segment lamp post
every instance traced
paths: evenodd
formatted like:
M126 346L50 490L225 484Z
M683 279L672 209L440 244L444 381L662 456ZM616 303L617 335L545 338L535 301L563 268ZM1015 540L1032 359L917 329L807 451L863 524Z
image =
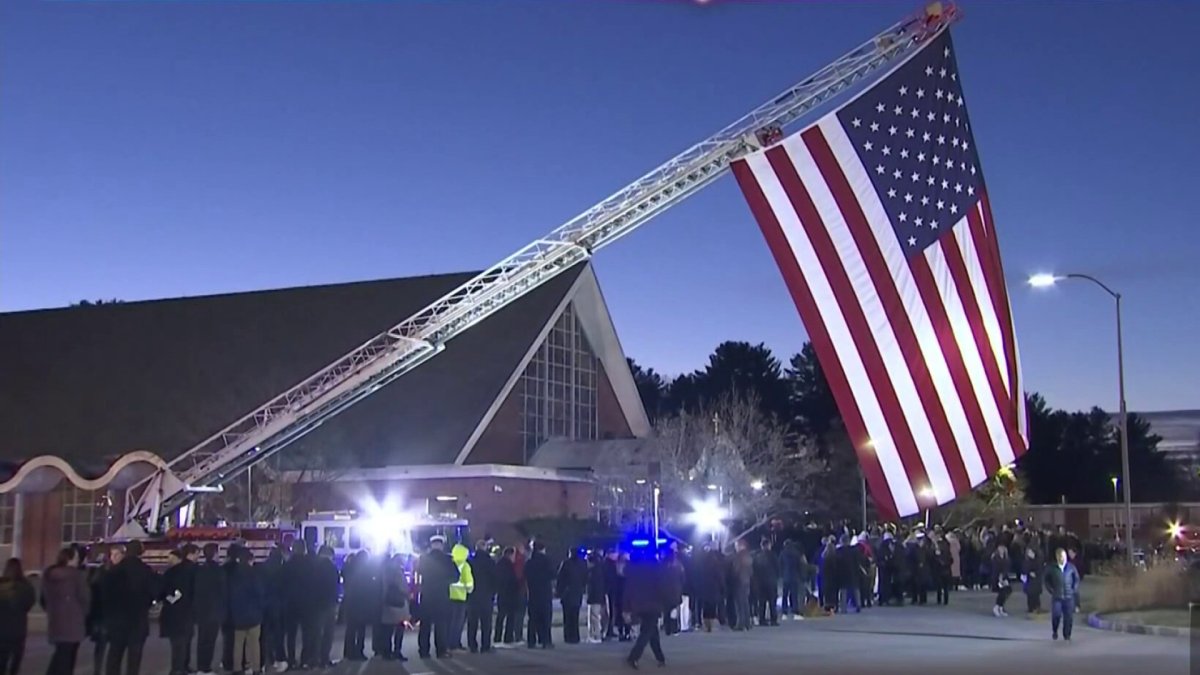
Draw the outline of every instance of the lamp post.
M1127 561L1131 567L1134 563L1132 511L1129 453L1127 426L1127 413L1124 378L1123 345L1121 306L1122 295L1094 277L1086 274L1072 273L1067 275L1038 274L1029 278L1029 284L1036 288L1045 288L1065 279L1077 279L1091 282L1109 294L1115 301L1116 319L1119 398L1119 425L1122 472L1120 479L1123 489L1125 517L1124 530ZM1116 480L1114 476L1114 491L1116 488Z
M1113 487L1114 503L1120 502L1118 495L1118 479L1115 475L1110 478Z

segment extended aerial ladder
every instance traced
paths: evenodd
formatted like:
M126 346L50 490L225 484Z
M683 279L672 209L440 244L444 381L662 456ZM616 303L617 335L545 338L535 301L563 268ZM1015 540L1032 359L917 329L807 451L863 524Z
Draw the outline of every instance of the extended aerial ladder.
M945 29L959 17L955 6L937 3L890 27L705 140L689 148L626 187L448 293L414 315L372 339L171 461L167 466L127 489L124 523L116 535L123 538L142 537L161 530L165 517L190 502L198 492L214 491L252 465L266 459L343 410L434 357L447 342L594 253L716 180L736 159L782 138L784 127L878 69L907 55L914 47Z

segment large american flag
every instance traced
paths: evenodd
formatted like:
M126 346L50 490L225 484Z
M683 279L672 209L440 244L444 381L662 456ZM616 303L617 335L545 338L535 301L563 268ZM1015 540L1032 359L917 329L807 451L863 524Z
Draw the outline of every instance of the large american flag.
M948 31L930 40L884 78L808 128L733 164L734 172L785 279L833 391L877 506L886 514L906 516L964 495L1022 454L1027 448L1025 407L1015 335L991 212Z

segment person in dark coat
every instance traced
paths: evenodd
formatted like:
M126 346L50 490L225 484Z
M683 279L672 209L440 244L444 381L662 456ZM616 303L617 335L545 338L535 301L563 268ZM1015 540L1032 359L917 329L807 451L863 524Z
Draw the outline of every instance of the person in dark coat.
M911 572L912 604L926 605L928 592L933 582L933 575L931 549L924 532L920 532L909 550L909 556Z
M1064 640L1071 641L1073 617L1081 579L1079 572L1069 560L1067 552L1060 548L1056 550L1056 561L1047 566L1044 575L1045 586L1051 597L1052 627L1052 639L1057 640L1061 621Z
M726 593L726 587L725 560L719 549L707 545L699 563L699 571L694 585L700 604L700 611L706 632L712 632L714 624L723 613L721 609Z
M352 555L343 566L344 590L342 609L346 623L343 651L343 657L350 661L366 661L365 646L367 627L377 624L382 610L380 569L367 551L363 550Z
M588 579L588 569L584 551L575 551L560 564L556 577L556 588L562 607L564 643L577 645L580 641L579 621Z
M1041 554L1041 544L1027 547L1025 557L1022 564L1021 574L1027 599L1027 613L1035 614L1041 611L1041 596L1043 592L1043 583L1042 578L1044 563Z
M451 610L449 593L451 585L459 580L459 571L452 559L445 551L445 538L439 535L430 538L430 550L420 558L418 566L420 602L419 611L420 627L418 637L419 657L426 659L430 658L431 635L437 658L449 658L449 638L448 634Z
M492 651L492 621L497 592L497 566L490 553L488 541L480 539L469 562L473 577L474 589L468 596L467 619L467 637L468 647L471 652L486 653Z
M1004 606L1012 591L1010 583L1011 565L1007 547L1003 544L999 544L992 555L991 560L991 582L992 588L997 594L993 612L994 616L999 617L1007 616Z
M626 569L626 580L624 590L623 607L640 625L638 638L626 659L626 663L635 669L648 644L653 654L660 667L667 662L661 646L658 624L662 609L669 601L664 591L666 585L662 565L647 552L632 559Z
M753 564L754 595L757 605L756 610L760 626L778 626L779 620L779 610L776 602L777 600L780 574L778 558L771 548L771 541L765 537L761 542L759 550L754 553Z
M302 539L292 542L290 553L280 572L280 585L282 589L282 627L286 660L290 669L299 668L304 661L303 645L309 644L310 638L309 633L302 633L303 628L311 625L311 604L305 590L309 574L308 541ZM309 651L315 653L315 645Z
M793 540L789 539L784 542L783 549L779 557L779 568L782 585L782 615L794 619L798 616L803 617L804 611L803 601L807 593L802 594L800 589L807 586L807 568L808 564L803 552Z
M22 662L28 629L28 614L35 603L35 590L26 577L19 558L11 558L6 563L0 581L0 675L17 675Z
M670 550L660 564L663 587L664 606L663 611L663 622L664 632L668 635L678 634L682 629L679 612L683 601L683 593L686 582L686 575L682 561L677 550Z
M196 658L199 675L212 675L212 665L217 637L226 615L227 597L226 573L217 561L218 545L210 542L204 545L203 550L204 561L196 565L193 580L194 596L192 610L197 628Z
M553 598L555 579L555 571L546 553L544 542L537 541L532 544L532 552L525 566L525 575L528 591L529 603L528 607L529 621L527 628L527 647L532 648L539 646L548 649L553 647L551 636L551 624L553 612Z
M233 663L235 672L246 670L253 674L260 673L264 667L260 650L260 638L265 606L264 589L257 569L251 565L252 555L245 547L238 547L234 553L235 563L228 576L228 620L234 631Z
M221 632L222 636L222 654L221 663L226 672L232 672L237 664L233 664L235 649L235 629L232 623L228 606L228 597L227 595L226 612L222 620ZM227 549L225 562L220 566L225 577L227 590L237 566L237 560L242 547L240 543L234 542ZM239 666L238 672L242 671Z
M287 665L282 622L284 590L281 585L283 560L282 551L278 548L273 548L264 562L256 567L264 591L264 614L261 629L260 646L264 667L273 665L275 669L281 671L285 669Z
M605 586L608 597L608 625L605 638L625 641L629 639L629 627L624 618L623 603L624 570L625 564L621 559L621 553L616 549L611 549L604 564L605 574Z
M121 665L125 663L125 675L139 675L144 644L149 632L149 610L159 596L160 578L140 557L144 549L140 541L132 541L124 547L118 546L112 549L113 568L105 577L103 590L106 628L110 641L110 646L106 661L106 675L121 675Z
M85 635L93 641L93 675L103 675L104 664L107 652L108 642L104 626L102 592L104 575L111 569L111 563L106 551L98 548L93 563L87 570L87 581L91 599L85 619Z
M194 606L195 598L195 565L187 558L196 547L190 544L186 548L171 551L169 555L169 568L163 573L162 590L159 599L163 604L159 619L161 636L168 639L170 644L170 675L188 675L192 638L195 628Z
M47 569L43 576L41 601L47 615L47 638L55 647L46 675L73 675L78 649L85 635L85 622L91 599L86 576L80 567L79 549L68 547L61 550L54 565Z
M885 606L894 599L898 600L902 605L902 598L895 597L893 590L897 576L897 558L896 547L893 535L889 532L884 532L877 554L878 583L879 589L878 594L880 606Z
M307 665L312 668L325 668L332 665L330 657L336 625L338 605L338 594L341 576L333 561L334 552L331 547L323 545L309 567L310 583L304 590L309 595L308 622L305 627L311 626L313 635L311 642L313 650L307 659ZM306 631L305 636L305 647L311 645Z
M953 579L952 569L953 561L950 550L949 542L944 539L937 539L932 542L933 550L934 583L936 592L936 602L940 605L948 605Z
M497 562L495 568L495 586L497 597L497 612L493 637L493 642L499 644L511 644L515 642L515 625L516 613L519 596L519 586L514 567L515 548L509 547L504 549L502 556Z
M745 539L740 539L735 543L736 551L731 560L731 586L734 602L734 609L736 625L735 630L743 631L752 629L753 623L750 596L752 591L753 573L753 558Z
M607 623L606 618L606 603L604 559L600 552L592 552L589 556L587 564L588 576L585 602L588 606L588 642L592 644L600 644L603 640Z
M822 551L819 565L820 573L819 589L822 608L831 613L837 606L840 590L838 582L838 570L837 549L833 538L829 536Z

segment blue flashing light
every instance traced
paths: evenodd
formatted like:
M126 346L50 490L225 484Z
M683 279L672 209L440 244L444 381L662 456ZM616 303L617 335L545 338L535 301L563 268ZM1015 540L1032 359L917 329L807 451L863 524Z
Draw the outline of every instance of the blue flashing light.
M649 546L650 542L648 539L635 539L630 542L631 546L637 548L641 548Z

